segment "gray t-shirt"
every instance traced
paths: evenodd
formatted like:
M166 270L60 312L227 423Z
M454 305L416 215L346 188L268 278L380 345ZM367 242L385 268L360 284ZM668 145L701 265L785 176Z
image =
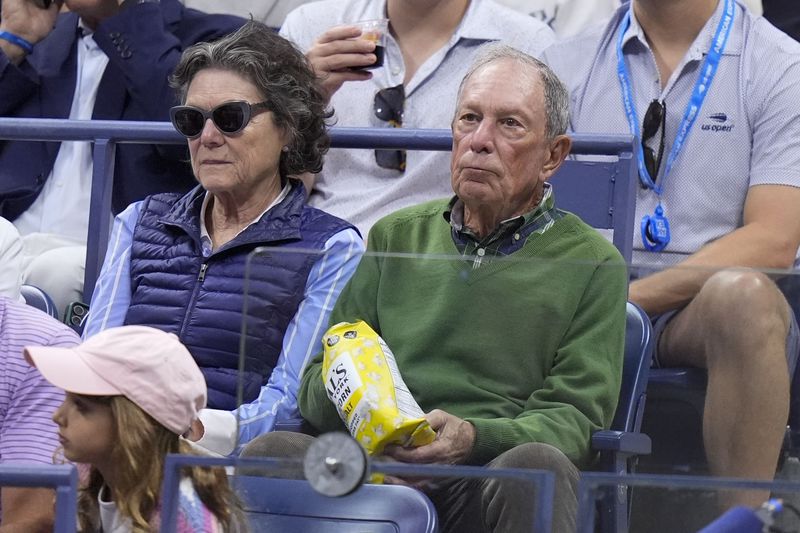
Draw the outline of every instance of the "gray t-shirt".
M665 101L667 110L664 158L657 180L664 186L662 204L671 224L671 241L664 253L645 252L640 235L639 222L645 214L653 214L659 198L650 190L638 188L633 263L658 269L674 265L707 244L742 226L745 200L750 187L766 184L800 186L800 45L737 2L733 26L715 77L694 125L666 181L663 176L666 160L696 81L704 55L709 48L726 2L721 2L662 91L654 58L640 26L633 16L624 40L623 51L632 82L633 98L640 122L653 99ZM622 101L620 82L617 76L617 38L623 16L628 8L623 5L607 26L557 44L545 52L544 59L566 83L571 93L572 130L583 133L630 133Z
M332 149L326 157L322 173L318 175L310 199L311 205L350 221L366 236L370 227L381 217L403 207L451 195L449 152L408 151L406 172L381 168L376 164L374 150ZM482 43L499 40L537 57L554 39L552 31L542 22L499 5L491 0L473 0L451 39L419 68L405 88L403 128L449 128L454 112L458 86L471 63L476 50ZM400 49L396 41L389 35L383 67L373 70L373 79L362 82L347 82L334 94L331 104L336 113L336 124L340 126L387 127L386 123L377 118L373 110L373 98L378 90L403 84L405 69ZM385 0L327 0L303 5L288 15L280 34L293 41L303 50L308 50L319 35L331 27L355 21L386 17Z

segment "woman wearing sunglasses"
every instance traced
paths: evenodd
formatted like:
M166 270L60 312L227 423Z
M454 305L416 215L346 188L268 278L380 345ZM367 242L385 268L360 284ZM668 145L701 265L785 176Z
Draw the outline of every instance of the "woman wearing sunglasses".
M331 308L363 252L363 241L351 224L306 205L302 183L290 177L305 172L319 172L328 144L325 103L305 58L295 47L260 23L250 22L234 34L212 43L201 43L186 50L171 79L182 104L170 110L175 129L187 138L191 164L199 185L186 195L158 194L132 205L117 217L106 259L92 299L85 337L107 328L127 324L147 325L178 335L202 369L209 388L208 404L192 434L203 447L226 454L279 423L300 420L295 395L305 362L319 344ZM240 340L244 361L239 373ZM258 247L268 250L250 255Z

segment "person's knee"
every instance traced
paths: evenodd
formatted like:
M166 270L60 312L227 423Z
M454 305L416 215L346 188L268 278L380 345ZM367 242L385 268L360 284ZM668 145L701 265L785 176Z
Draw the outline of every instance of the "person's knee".
M563 452L550 445L541 443L527 443L515 447L502 454L489 464L490 468L528 469L549 471L555 475L555 487L553 515L553 530L559 532L574 531L577 508L577 489L579 478L579 471ZM491 478L485 483L482 498L485 525L491 530L529 530L533 527L532 520L536 491L530 483L524 483L519 480Z
M547 470L562 474L568 477L573 476L577 479L577 469L562 451L548 444L542 443L526 443L515 447L500 455L490 466L497 468L521 468Z
M712 338L718 335L727 337L744 335L751 339L774 335L782 339L787 335L790 321L790 312L788 304L778 288L767 276L760 272L747 270L748 271L719 271L708 279L697 296L702 306L702 315L705 319L708 337Z

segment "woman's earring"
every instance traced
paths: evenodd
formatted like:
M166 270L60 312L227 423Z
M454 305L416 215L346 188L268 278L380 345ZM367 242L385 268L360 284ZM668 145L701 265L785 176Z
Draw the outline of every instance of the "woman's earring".
M281 150L283 151L281 152L287 153L289 151L289 147L288 145L284 145Z

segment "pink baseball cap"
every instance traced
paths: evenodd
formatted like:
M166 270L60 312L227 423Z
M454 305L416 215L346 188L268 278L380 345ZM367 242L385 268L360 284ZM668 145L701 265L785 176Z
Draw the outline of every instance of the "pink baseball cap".
M37 368L44 377L54 385L71 393L96 396L124 395L164 426L180 436L188 430L202 408L206 406L207 388L203 375L189 352L176 335L146 326L124 326L107 329L72 348L39 346L25 346L24 354L28 362Z

